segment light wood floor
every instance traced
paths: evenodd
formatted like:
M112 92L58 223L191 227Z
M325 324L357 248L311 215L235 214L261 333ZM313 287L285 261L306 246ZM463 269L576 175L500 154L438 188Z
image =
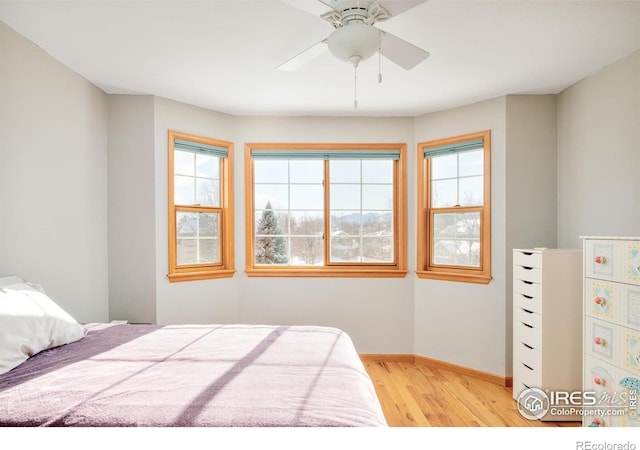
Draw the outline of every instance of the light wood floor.
M495 427L580 426L580 422L552 422L530 421L521 416L518 411L510 389L476 378L440 368L434 368L410 362L375 362L365 361L364 364L374 384L389 426L396 427L418 427L422 426L441 427Z

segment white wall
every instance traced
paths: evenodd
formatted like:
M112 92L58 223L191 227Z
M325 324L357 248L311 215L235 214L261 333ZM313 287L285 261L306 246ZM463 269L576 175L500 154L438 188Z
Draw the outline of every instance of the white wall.
M432 280L416 279L414 312L415 330L414 353L495 374L505 375L506 369L505 341L511 337L506 335L505 322L506 297L505 292L507 272L505 266L505 219L506 121L505 117L506 97L495 99L447 111L430 114L416 118L415 123L416 142L421 142L491 129L491 168L492 272L493 278L488 285Z
M236 302L236 291L237 277L221 279L170 283L166 277L168 270L168 137L168 129L234 142L236 138L236 119L232 116L180 103L166 99L154 97L155 175L155 235L156 257L155 263L157 323L162 324L206 323L232 323L237 321ZM240 216L236 215L236 256L238 252L238 243L244 234L237 234L238 227L242 224ZM242 146L235 145L236 161L242 156ZM244 179L236 169L236 187ZM236 209L243 205L236 200Z
M255 323L312 324L340 327L351 336L360 353L413 353L413 273L404 278L377 279L371 278L318 279L308 278L248 278L242 271L244 267L244 186L240 186L236 193L236 219L242 227L236 227L240 253L238 257L238 319L243 322ZM240 117L239 136L243 142L401 142L407 143L408 183L409 206L415 202L416 190L411 188L415 183L415 144L412 140L413 128L413 118L256 117ZM409 226L408 253L415 254L415 208L409 207ZM238 174L238 180L244 179L244 174ZM243 165L239 160L238 169Z
M109 284L109 320L128 320L133 323L152 323L156 321L156 291L155 188L154 103L153 96L109 95L108 206Z
M106 321L108 317L107 219L107 138L108 116L107 95L48 55L0 21L0 274L18 274L32 281L41 283L51 297L79 321Z
M613 64L562 92L558 98L558 242L560 246L581 247L581 235L640 236L640 123L640 49L624 59Z

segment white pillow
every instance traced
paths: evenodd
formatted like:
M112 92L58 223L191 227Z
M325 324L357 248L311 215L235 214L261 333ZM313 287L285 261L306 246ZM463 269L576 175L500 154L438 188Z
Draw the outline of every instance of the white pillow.
M84 337L86 332L83 326L61 308L45 294L27 283L17 283L0 286L0 375L20 365L30 357L44 350L76 341Z
M10 285L11 284L24 283L24 281L21 277L13 275L11 276L0 277L0 286Z

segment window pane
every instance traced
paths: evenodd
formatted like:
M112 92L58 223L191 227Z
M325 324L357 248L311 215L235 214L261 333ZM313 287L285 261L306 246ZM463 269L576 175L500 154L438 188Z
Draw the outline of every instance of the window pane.
M392 212L382 213L384 212L364 212L363 216L362 235L393 236L393 216Z
M284 235L288 234L288 215L286 211L281 211L270 209L266 209L264 210L255 210L255 216L256 236L263 235Z
M331 183L361 183L361 160L330 160L330 177Z
M362 185L362 208L365 209L391 210L393 207L393 185Z
M460 190L459 188L460 196L459 204L463 206L478 205L483 205L483 177L476 177L460 178L459 182Z
M288 183L288 160L254 160L254 183Z
M459 176L483 175L484 171L484 157L483 150L475 150L477 151L464 152L459 154Z
M322 184L324 177L324 161L320 160L315 161L303 160L290 160L290 183L307 183Z
M479 267L480 247L480 212L471 212L469 213L456 213L434 214L433 264L458 265Z
M287 240L284 236L260 236L256 237L255 246L255 263L258 265L284 265L288 264L289 258L288 259Z
M324 206L324 189L322 184L314 185L308 185L292 184L290 187L290 209L310 209L323 210Z
M289 205L289 196L288 192L289 186L286 184L255 184L255 193L254 200L256 209L263 209L267 208L267 204L270 204L273 209L288 209Z
M184 265L197 264L197 240L193 239L177 239L177 265Z
M219 228L220 214L216 213L203 213L177 212L176 217L177 249L177 265L220 263L219 235Z
M195 178L191 177L183 176L174 176L174 203L177 205L192 205L196 203L195 198Z
M220 261L219 252L219 239L199 239L199 264L208 263L216 263Z
M393 172L394 162L391 160L362 160L362 183L386 183L390 184L393 183ZM332 181L336 181L333 178L332 176Z
M322 235L314 237L310 236L302 237L296 237L292 236L290 240L291 246L291 265L324 265L324 252Z
M336 184L331 184L330 189L330 206L332 210L341 209L346 210L361 209L361 184L354 185L344 184L346 185Z
M362 239L363 245L362 258L363 262L372 263L386 263L393 262L394 258L393 239L390 237L365 237Z
M294 235L322 236L324 224L323 216L323 212L319 211L292 211L290 218L290 226L291 234Z
M360 238L357 236L347 234L339 230L338 232L332 233L330 245L331 249L331 257L330 255L331 262L361 262L360 250Z
M355 235L359 235L361 232L361 226L362 216L361 211L331 211L331 226L332 234L337 233Z
M456 153L451 155L439 156L431 158L431 174L433 180L449 178L453 178L458 176L458 162Z
M196 178L196 203L205 206L220 206L219 180L208 179Z
M195 175L194 171L195 167L195 154L191 152L188 152L176 150L174 153L174 174L178 174L182 175L193 176Z
M200 154L196 154L196 176L216 179L220 179L220 158L213 156Z
M289 231L289 215L287 211L278 209L272 209L271 213L275 215L277 228L272 232L266 234L287 234ZM260 225L264 220L264 216L267 210L261 209L257 209L255 213L255 221L256 233L258 232Z
M450 180L433 181L432 184L432 194L431 192L432 207L449 207L457 204L457 179L452 179Z

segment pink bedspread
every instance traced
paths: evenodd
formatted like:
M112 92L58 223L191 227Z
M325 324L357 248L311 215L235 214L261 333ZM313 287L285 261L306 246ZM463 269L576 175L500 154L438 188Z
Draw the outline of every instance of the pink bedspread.
M378 427L387 425L372 383L362 364L348 335L335 328L300 326L203 325L176 326L87 324L88 335L80 341L43 352L0 377L0 426L176 426L185 427L208 426L355 426Z

